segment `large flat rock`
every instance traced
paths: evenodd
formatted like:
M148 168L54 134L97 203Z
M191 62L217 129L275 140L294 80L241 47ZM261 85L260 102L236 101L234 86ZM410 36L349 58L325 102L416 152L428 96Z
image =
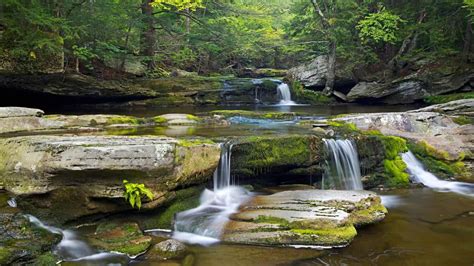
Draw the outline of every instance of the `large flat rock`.
M45 113L42 110L38 109L19 107L0 107L0 118L11 117L26 117L24 116L37 117L41 116Z
M286 191L264 196L257 196L242 207L239 212L233 215L225 230L223 241L232 243L285 246L296 246L300 245L330 247L348 245L357 234L355 227L377 222L385 218L386 210L381 204L380 198L374 192L362 191L303 190Z
M0 139L0 181L6 190L27 198L38 198L38 203L50 210L54 206L58 207L53 211L64 211L64 215L80 215L102 212L110 212L129 209L124 199L123 179L133 183L145 184L154 194L154 200L145 202L141 208L153 208L162 204L174 196L176 188L206 182L217 166L220 156L220 147L216 144L205 144L201 142L185 141L165 137L89 136L26 136ZM77 208L75 212L66 211L70 207Z

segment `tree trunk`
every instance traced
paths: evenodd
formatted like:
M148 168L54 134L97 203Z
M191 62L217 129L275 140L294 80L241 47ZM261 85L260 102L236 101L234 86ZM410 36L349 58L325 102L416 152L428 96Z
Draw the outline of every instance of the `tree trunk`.
M142 35L142 54L148 57L148 69L150 70L155 68L156 66L154 59L156 43L156 36L155 21L153 13L153 8L150 4L154 1L152 0L142 0L141 10L143 15L144 19L145 28Z
M469 55L471 51L472 43L472 36L473 34L472 23L470 19L468 19L467 23L466 30L464 38L464 44L462 54L463 58L465 61L469 61Z
M323 91L323 93L329 96L329 95L333 94L335 81L336 61L336 41L334 40L332 41L331 41L329 45L328 64L327 72L326 77L326 82L325 87Z
M80 74L80 61L78 57L76 57L75 60L75 72L79 74Z

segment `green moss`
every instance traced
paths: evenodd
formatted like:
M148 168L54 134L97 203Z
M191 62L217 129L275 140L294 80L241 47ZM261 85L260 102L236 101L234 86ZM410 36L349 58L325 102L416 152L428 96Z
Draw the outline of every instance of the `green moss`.
M291 229L291 233L292 232L299 235L308 236L314 236L318 238L318 242L322 243L335 244L349 243L357 234L355 227L351 225L346 226L332 228L314 229Z
M202 118L200 118L196 116L189 114L185 116L187 117L187 119L195 121L202 121Z
M335 100L325 95L321 92L314 91L303 88L305 87L298 81L293 81L292 84L291 88L296 100L300 103L313 104L311 105L325 104L333 102Z
M134 117L128 116L119 116L117 117L112 117L108 119L106 123L107 125L120 124L138 125L142 123L142 120Z
M458 116L454 118L453 117L453 121L458 124L461 125L474 124L473 122L474 122L472 118L471 117L463 116Z
M209 139L179 139L178 142L179 146L186 147L191 147L198 146L206 144L211 144L209 145L215 144L215 142Z
M159 116L156 116L152 118L153 122L156 124L165 124L167 121L168 120L163 117Z
M447 152L438 150L424 141L419 142L409 142L408 146L415 155L423 164L426 168L429 171L441 178L462 177L468 175L467 170L463 162L465 155L464 153L460 153L454 162L450 157Z
M260 215L254 221L254 222L259 223L263 223L276 224L282 226L280 227L284 227L289 228L290 224L288 221L282 218L277 217Z
M384 160L383 163L385 171L385 173L388 177L388 185L392 187L401 187L406 186L409 182L409 176L407 172L406 171L407 166L399 156L395 159L391 160Z
M3 265L7 265L10 260L10 258L12 255L12 254L11 250L5 247L0 246L0 264Z
M474 92L467 92L463 93L459 93L447 94L443 95L429 96L425 98L424 99L425 102L431 104L438 104L445 103L456 100L465 99L469 99L474 98Z
M170 203L164 206L159 209L159 214L155 216L144 224L146 228L172 229L172 222L175 214L179 212L185 211L199 206L200 200L200 195L204 188L205 187L199 186L189 188L180 190L176 192L176 196L174 200Z
M283 168L288 167L293 168L308 167L318 160L318 156L320 156L320 150L322 146L321 139L315 136L305 136L287 135L289 136L267 137L254 136L245 138L239 144L234 146L233 151L233 168L237 174L243 174L252 176L256 176L272 168Z
M283 120L293 119L295 118L297 114L292 112L287 113L283 112L259 112L243 110L216 110L211 112L211 114L215 115L219 115L223 116L227 118L229 117L240 116L252 118L268 119Z
M360 131L355 124L351 123L347 123L342 121L332 120L328 120L327 123L330 126L336 128L342 133L349 133L360 132Z
M35 261L34 265L43 266L49 266L56 265L58 260L56 256L50 252L47 252L38 257Z

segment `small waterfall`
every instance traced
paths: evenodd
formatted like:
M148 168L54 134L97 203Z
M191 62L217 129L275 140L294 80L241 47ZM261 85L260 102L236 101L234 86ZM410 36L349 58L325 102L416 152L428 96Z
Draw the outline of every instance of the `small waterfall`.
M285 83L281 83L281 84L277 86L277 94L280 99L279 105L296 105L296 103L295 102L291 100L291 94L289 86Z
M324 139L325 149L327 153L326 170L323 176L323 189L355 190L363 190L363 186L361 180L361 176L360 167L357 150L354 143L350 140L344 140Z
M214 173L213 178L214 191L216 191L223 188L229 187L231 184L231 160L232 148L232 144L230 144L227 148L226 145L221 145L221 156L219 164L217 168Z
M241 204L249 198L249 192L243 188L232 185L231 172L231 163L232 145L221 145L222 150L219 164L214 174L214 191L206 189L202 194L200 200L200 205L196 208L176 214L175 218L173 238L185 242L192 244L210 245L218 242L230 215L236 212Z
M25 215L31 223L54 234L58 234L62 235L62 239L59 244L55 247L54 252L56 254L62 259L66 261L90 261L102 259L109 259L114 258L119 259L122 261L128 261L128 256L122 254L116 253L102 252L98 253L93 250L85 241L81 240L75 232L71 230L63 230L59 228L47 225L42 222L37 218L31 215Z
M467 195L474 196L474 184L441 180L431 173L425 170L422 164L415 156L411 151L406 152L401 155L403 160L407 165L407 169L412 178L416 182L421 183L426 186L440 191L450 191L461 194Z

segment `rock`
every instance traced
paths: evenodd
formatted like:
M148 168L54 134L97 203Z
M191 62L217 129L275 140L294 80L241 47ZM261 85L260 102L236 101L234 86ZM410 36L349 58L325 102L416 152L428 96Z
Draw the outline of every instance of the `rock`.
M258 111L238 110L215 110L211 112L212 115L216 115L221 116L227 118L233 117L240 116L248 118L262 119L281 120L292 120L296 118L298 114L294 112L266 112Z
M26 108L22 107L0 107L0 118L15 117L41 117L44 113L45 112L39 109Z
M451 102L440 104L433 105L423 108L417 110L409 111L412 112L416 112L414 113L423 112L437 112L450 115L461 115L474 116L474 99L463 99L461 100L451 101Z
M355 227L379 222L384 218L387 211L381 204L380 198L374 192L362 191L301 190L279 192L268 196L257 196L241 207L239 212L231 216L230 221L227 225L222 240L225 242L243 244L281 246L311 246L338 247L348 245L357 234Z
M169 125L188 125L197 124L201 119L193 115L187 114L164 114L166 115L161 115L157 117L164 119L165 123Z
M317 56L313 61L293 68L288 71L288 75L294 80L298 80L300 82L306 87L324 88L326 82L327 68L327 56ZM338 64L336 68L336 73L335 88L344 87L352 87L357 83L356 79L353 74L346 70Z
M152 237L143 235L137 223L125 223L121 224L109 223L102 223L97 228L94 234L88 236L89 239L92 245L97 247L100 249L112 252L117 252L124 253L130 256L135 256L143 253L151 246Z
M260 68L255 69L249 68L245 68L241 70L238 76L244 78L257 78L276 77L283 77L287 75L287 70L283 69Z
M361 82L351 89L346 99L351 102L367 99L383 99L382 101L390 104L407 103L411 103L418 99L422 99L429 95L427 85L423 81L415 80L405 80L397 83L385 84L374 82L369 83L365 82Z
M153 246L146 255L147 260L148 259L159 259L163 260L179 258L184 257L184 254L185 256L187 250L186 246L182 243L178 241L173 239L169 239L161 242Z
M434 64L427 62L422 63L416 70L416 71L405 76L388 79L380 77L380 82L368 82L362 81L352 88L347 95L347 100L351 102L358 101L362 102L367 101L374 102L378 102L390 104L397 104L412 103L430 96L443 94L460 90L474 77L474 73L471 66L459 66L453 67L448 61L438 62Z
M35 226L22 214L18 212L4 212L0 213L0 265L10 265L15 264L20 265L34 263L35 260L45 254L49 253L57 243L61 240L62 236L59 234L54 234L44 229Z
M178 69L175 70L171 72L171 74L172 77L198 77L198 73L196 72L189 72L184 70Z
M5 189L24 197L24 208L36 215L44 215L62 222L86 215L122 211L130 209L123 197L123 187L122 180L126 179L133 183L144 183L155 195L154 201L144 202L142 209L154 208L163 204L172 196L176 188L206 182L217 166L220 156L220 147L210 141L179 140L165 137L88 136L29 136L0 139L0 179L4 184ZM71 205L75 208L75 212L70 212Z
M321 172L320 165L322 153L322 137L311 135L284 135L282 136L253 136L240 139L233 145L231 166L233 175L240 180L251 179L258 177L259 181L264 181L265 178L279 176L278 178L287 178L291 181L297 175L308 176L310 172L316 175Z

